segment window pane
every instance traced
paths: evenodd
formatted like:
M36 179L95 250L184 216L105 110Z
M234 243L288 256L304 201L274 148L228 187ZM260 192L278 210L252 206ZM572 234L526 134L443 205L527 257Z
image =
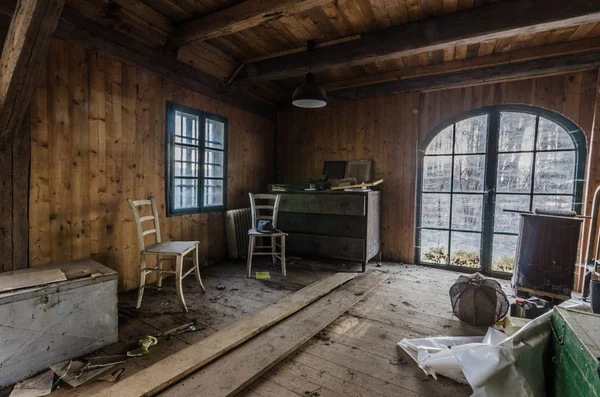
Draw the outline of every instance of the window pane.
M518 233L520 222L520 213L505 212L504 209L518 210L523 211L530 211L530 195L506 195L498 194L496 197L494 224L494 231L499 232L503 232Z
M487 137L488 115L482 115L463 120L456 123L455 148L455 154L472 153L484 153L486 150Z
M190 115L179 111L175 111L175 143L181 143L194 145L198 145L198 116Z
M450 194L434 194L424 193L422 196L422 206L421 213L422 221L421 226L426 227L430 227L449 228L450 200Z
M575 149L573 141L571 137L566 130L554 122L541 117L540 116L538 131L537 150L546 150L569 149Z
M423 179L423 191L430 191L439 192L446 191L450 191L451 168L452 164L452 156L440 156L430 157L426 156L424 159L423 172L424 172Z
M448 256L448 232L435 230L421 229L421 237L420 241L421 245L420 256L421 256L420 260L426 262L442 264L447 264Z
M174 156L175 166L174 175L175 177L182 176L198 176L198 149L186 147L175 145L174 152Z
M216 206L223 205L223 180L213 180L207 179L204 183L204 206Z
M206 147L209 147L219 149L224 149L224 124L215 120L207 119L206 122L206 131L205 135L206 143Z
M573 150L568 152L548 152L538 153L536 157L535 182L535 192L554 193L564 193L568 194L573 192L574 176L576 164L576 156Z
M499 154L498 157L497 182L497 192L530 192L531 188L531 173L533 154L531 153L512 153L510 154Z
M198 192L198 179L185 179L175 178L173 194L174 205L174 209L195 208L199 206L197 194Z
M557 210L564 211L572 211L572 203L573 199L572 196L549 196L535 195L533 201L533 209Z
M454 180L453 189L457 192L482 192L484 188L485 160L485 155L465 155L461 156L455 156L454 165Z
M476 268L480 267L480 256L481 234L477 233L451 232L451 247L450 264L457 266L461 266L473 268Z
M223 177L224 163L224 152L220 151L210 150L205 150L205 177L215 177L219 178Z
M492 259L492 271L513 272L518 236L500 235L495 234L493 238Z
M453 136L453 125L450 125L435 136L429 144L426 149L425 154L452 154Z
M482 221L483 195L468 195L454 194L452 201L452 228L455 229L481 231Z
M498 148L499 152L526 151L530 151L534 149L534 145L536 121L536 116L524 113L508 112L502 112L500 118L500 123L499 144Z

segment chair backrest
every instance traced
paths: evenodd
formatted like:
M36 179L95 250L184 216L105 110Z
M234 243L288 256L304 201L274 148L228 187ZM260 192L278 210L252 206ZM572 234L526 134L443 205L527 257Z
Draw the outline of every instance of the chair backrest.
M138 243L140 251L145 251L145 246L144 237L151 234L155 234L156 243L161 243L161 238L159 220L155 198L152 196L145 200L134 200L128 199L131 208L134 216L138 238ZM151 207L152 215L140 216L139 207L143 207L147 206ZM145 230L143 230L142 224L148 221L153 221L153 227Z
M252 227L256 228L259 220L270 220L275 228L277 227L277 217L281 196L274 194L255 194L249 193L252 219ZM266 204L257 204L255 201L266 202Z

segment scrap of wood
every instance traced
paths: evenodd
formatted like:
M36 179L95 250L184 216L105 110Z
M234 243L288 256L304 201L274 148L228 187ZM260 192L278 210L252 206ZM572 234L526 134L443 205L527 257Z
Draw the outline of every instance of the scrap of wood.
M159 395L164 396L175 396L180 397L201 395L215 397L233 396L242 390L267 371L304 344L389 278L388 274L375 271L356 278L264 332L223 357L212 363Z
M372 187L380 184L383 183L383 179L378 180L373 182L351 185L333 187L332 186L331 190L340 190L352 188Z
M51 370L49 370L25 380L16 384L9 397L39 397L49 395L52 390L52 385L54 374Z
M33 287L67 280L65 275L60 269L52 269L50 270L42 270L12 272L0 275L0 292L5 292L23 288Z
M338 273L310 285L270 306L246 319L239 321L176 353L160 361L132 376L96 394L95 397L110 397L114 396L127 397L152 396L161 391L220 356L231 350L276 323L282 320L327 294L334 289L356 277L356 273Z

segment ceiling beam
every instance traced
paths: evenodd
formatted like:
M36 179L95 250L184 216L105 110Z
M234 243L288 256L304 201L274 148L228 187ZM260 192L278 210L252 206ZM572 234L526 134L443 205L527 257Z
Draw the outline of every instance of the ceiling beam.
M342 43L312 51L312 72L320 72L335 68L355 66L452 47L458 45L466 45L524 34L528 34L573 26L600 20L600 1L578 0L507 0L430 19L364 33L360 40ZM274 80L302 75L308 72L308 58L306 53L295 53L271 59L248 63L238 79L255 81Z
M21 124L27 113L30 100L35 88L37 77L45 62L49 46L50 37L54 32L64 6L64 0L19 0L7 32L0 61L0 147L11 143L19 132Z
M195 41L206 40L230 34L253 27L266 22L293 15L331 2L333 0L247 0L240 3L204 17L187 22L175 29L170 38L168 45L177 48Z
M275 107L237 87L230 86L223 81L207 73L178 60L168 53L158 50L117 31L104 26L65 6L59 25L53 36L67 41L77 43L89 49L138 68L155 73L163 78L220 101L269 119L274 119L276 112Z
M525 61L540 58L545 58L570 54L600 51L600 36L576 41L553 44L540 47L528 48L502 53L429 65L403 68L395 71L328 82L320 85L327 92L391 81L451 73Z
M367 86L348 88L328 93L330 102L352 100L391 95L402 92L422 92L500 82L586 70L600 68L600 53L595 52L583 54L573 54L527 61L458 72L385 82Z

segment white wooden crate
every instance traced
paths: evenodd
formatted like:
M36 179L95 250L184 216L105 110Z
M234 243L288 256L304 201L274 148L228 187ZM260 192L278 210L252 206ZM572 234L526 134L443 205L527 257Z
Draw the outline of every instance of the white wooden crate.
M12 272L32 272L55 268L60 269L65 273L67 280L39 287L28 288L10 292L0 293L0 388L17 382L43 370L55 363L84 355L118 341L117 288L117 273L110 269L90 259L85 259L65 264L44 266Z

